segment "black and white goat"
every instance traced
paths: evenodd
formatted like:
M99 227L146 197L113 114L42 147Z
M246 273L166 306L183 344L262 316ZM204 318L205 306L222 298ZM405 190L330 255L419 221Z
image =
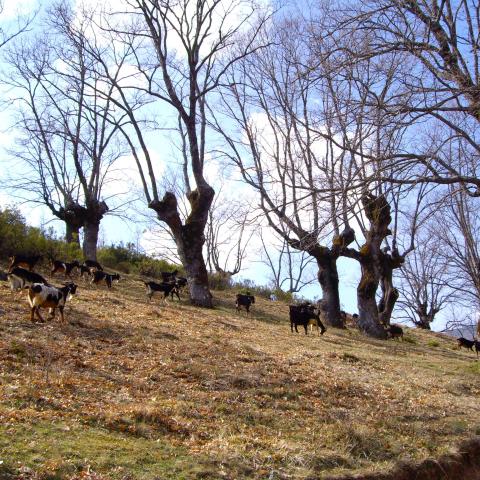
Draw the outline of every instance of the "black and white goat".
M104 282L108 288L112 288L112 283L114 280L118 282L120 280L120 276L118 273L114 274L109 274L105 272L96 270L98 271L92 271L92 278L91 282L95 284L100 284L98 283Z
M29 287L28 299L31 309L31 315L30 320L35 323L35 313L41 323L45 321L41 315L39 310L41 307L50 309L50 319L54 319L56 307L59 309L62 323L66 322L63 314L66 301L70 299L72 295L76 294L77 287L74 283L70 283L61 288L46 285L39 283L35 283Z
M157 283L152 281L144 282L146 289L146 293L150 300L155 292L162 292L164 295L164 302L166 302L169 295L171 296L172 300L173 300L175 294L180 302L180 298L177 284L168 282Z
M52 266L51 273L52 277L55 273L59 272L63 272L65 275L65 277L71 277L71 275L72 271L76 268L80 269L80 263L76 260L72 262L65 262L57 260L52 260Z
M35 283L41 283L39 284L49 285L45 278L44 278L39 274L30 271L20 267L16 267L7 272L7 278L10 284L11 290L18 290L26 288L30 286Z

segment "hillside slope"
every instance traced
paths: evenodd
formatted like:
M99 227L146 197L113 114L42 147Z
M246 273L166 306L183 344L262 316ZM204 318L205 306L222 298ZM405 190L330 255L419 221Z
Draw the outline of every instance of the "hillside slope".
M45 324L30 324L25 292L15 294L0 285L0 478L224 479L287 479L324 478L348 473L386 471L399 461L408 462L444 455L462 441L480 433L480 412L477 401L480 390L479 363L471 352L457 350L454 341L434 333L407 330L406 341L374 341L354 331L329 329L323 337L290 334L287 305L258 299L250 319L234 310L234 293L216 293L217 306L213 311L194 308L185 300L163 306L158 296L149 304L141 281L129 277L110 290L80 283L78 295L66 308L67 325L56 320Z

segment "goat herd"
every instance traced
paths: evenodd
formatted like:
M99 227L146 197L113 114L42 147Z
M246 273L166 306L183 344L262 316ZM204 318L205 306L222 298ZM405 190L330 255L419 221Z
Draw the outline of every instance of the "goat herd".
M40 308L50 308L50 319L54 318L56 308L60 313L61 321L65 323L64 312L65 303L75 294L78 287L72 280L72 273L77 269L81 278L90 279L92 284L99 284L103 283L110 289L114 281L119 281L121 276L117 273L113 274L105 272L100 264L93 260L85 260L82 265L78 261L68 262L51 259L51 275L62 272L69 281L64 283L62 287L51 286L44 277L33 271L42 256L13 255L6 275L1 279L9 281L12 290L28 289L28 301L31 308L31 321L35 323L35 315L41 323L45 321L40 312ZM303 326L307 336L309 326L311 334L315 328L319 335L323 335L326 329L320 318L322 304L315 305L309 302L289 306L289 312L291 332L299 333L297 326ZM167 303L167 298L176 296L180 301L180 294L182 289L187 286L187 279L178 275L178 270L172 272L161 272L162 282L158 283L152 281L144 282L149 301L156 292L163 293L163 301ZM244 294L237 294L235 303L237 312L244 308L248 316L251 307L255 302L255 297L248 292ZM458 348L475 349L477 356L480 351L480 341L466 339L462 337L457 339ZM403 338L403 329L397 325L392 325L386 330L391 338ZM353 313L350 317L350 321L354 326L358 319L358 315ZM348 321L348 315L342 311L341 315L345 325Z
M62 273L70 280L64 283L62 287L56 287L48 283L46 279L38 273L34 272L35 267L43 256L37 255L33 256L13 255L7 273L3 279L8 281L12 290L28 289L28 299L31 309L31 321L35 323L35 315L40 322L45 321L40 312L40 308L50 308L50 319L54 318L56 308L60 313L61 321L65 323L64 312L65 303L76 293L78 287L72 280L72 273L78 270L80 277L86 279L90 278L93 284L105 284L108 288L112 288L112 282L121 280L118 273L113 274L105 272L100 264L93 260L86 260L82 265L78 261L68 262L52 259L50 275L53 276L57 273ZM178 271L172 272L162 272L162 283L157 283L152 281L144 282L150 300L155 292L163 292L165 301L169 295L173 298L175 294L180 301L180 290L187 285L187 278L177 277Z

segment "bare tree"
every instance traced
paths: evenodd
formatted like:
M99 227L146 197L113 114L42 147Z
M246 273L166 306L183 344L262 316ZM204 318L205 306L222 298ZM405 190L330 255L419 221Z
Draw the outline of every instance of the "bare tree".
M262 21L250 29L256 16L252 5L241 0L237 2L226 2L219 0L184 1L133 0L124 2L132 14L132 22L123 26L105 26L115 37L112 42L122 45L133 54L129 60L135 65L137 76L130 86L111 76L107 63L104 70L107 80L116 87L119 97L118 106L128 114L133 124L129 137L135 136L137 140L135 146L131 140L132 151L139 170L148 206L156 213L158 219L166 224L172 233L189 282L191 302L199 306L212 307L212 300L208 285L208 275L202 252L205 241L204 231L215 192L206 179L204 173L207 151L207 101L218 88L228 67L257 48L254 42ZM168 117L173 114L185 143L183 175L189 207L188 215L183 222L178 207L178 197L168 190L161 198L157 185L157 178L149 150L139 123L139 116L132 110L132 100L140 94L165 106ZM232 46L240 39L240 35L244 35L243 49L236 55L230 55Z
M278 242L271 239L265 240L263 231L261 228L259 235L262 246L260 254L262 259L262 263L266 265L270 274L269 278L271 286L275 289L291 293L298 293L305 287L312 284L317 281L317 279L313 268L315 261L307 252L293 249L285 238L281 237Z
M0 48L4 47L8 43L29 29L37 13L35 12L29 15L16 14L14 19L9 19L5 20L5 0L0 0Z
M437 221L434 233L440 244L442 257L448 264L449 271L448 286L457 292L457 302L480 311L480 252L479 248L480 236L480 223L477 212L476 201L467 194L464 188L455 189L449 186L449 193L443 200L442 208L438 210L435 217Z
M227 198L219 191L216 196L210 208L205 231L206 243L205 243L207 266L211 272L215 271L228 281L241 271L242 265L247 255L247 249L253 234L250 205L244 201L235 201Z
M345 155L336 151L333 144L322 142L323 135L311 124L312 108L320 98L314 93L312 78L302 67L308 52L301 35L302 25L292 20L285 20L284 24L277 22L278 28L269 32L269 38L273 39L274 46L247 58L231 72L230 80L231 88L223 94L223 103L225 111L237 129L241 132L241 136L217 122L217 128L223 135L230 149L222 152L239 169L245 182L257 192L261 208L270 227L294 249L307 253L316 261L318 269L318 280L322 288L327 320L330 325L342 327L338 287L339 281L336 263L341 249L354 240L353 232L344 218L336 216L342 207L342 201L333 195L333 186L338 186L338 178L347 171ZM341 233L342 222L345 227Z
M438 313L448 305L455 297L455 291L448 284L449 273L448 266L448 260L442 252L442 246L438 239L437 235L433 235L431 230L425 229L422 236L417 239L417 247L406 259L399 272L399 289L401 293L398 303L404 317L400 313L400 317L414 323L417 327L429 330Z
M437 184L465 184L467 195L480 196L479 154L480 143L478 139L480 91L478 87L480 61L478 43L480 19L476 2L465 2L426 0L367 0L342 5L331 15L330 36L340 50L346 51L353 61L364 62L396 55L403 59L395 79L400 93L385 100L379 107L393 118L405 114L409 119L409 130L410 144L406 149L385 155L381 159L386 169L392 172L402 171L411 173L400 178L388 173L384 177L390 181L415 184L426 182ZM443 144L453 138L460 139L470 154L461 158L451 158L446 162L443 153ZM428 143L415 140L423 128L430 131L443 129L442 142ZM362 42L345 42L355 32L365 32Z
M50 10L47 20L47 29L52 35L45 34L31 42L18 43L8 54L8 60L13 72L10 83L18 94L17 103L20 107L16 126L22 134L13 153L21 160L25 166L20 179L17 172L13 174L15 191L30 195L29 199L46 205L56 217L66 223L66 241L78 240L79 229L83 227L84 234L83 251L86 258L95 259L100 223L105 214L110 210L103 196L109 180L113 164L126 151L119 139L119 125L124 119L114 111L114 105L111 100L112 90L100 96L97 85L101 80L95 71L95 60L88 52L92 45L87 46L92 36L91 27L88 17L77 12L76 16L67 4L59 3Z

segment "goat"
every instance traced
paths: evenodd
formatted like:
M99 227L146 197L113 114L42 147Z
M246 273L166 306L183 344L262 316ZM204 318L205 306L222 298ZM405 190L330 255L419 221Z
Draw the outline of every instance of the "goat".
M74 268L81 268L80 263L76 260L70 263L57 260L52 260L52 266L51 275L53 276L55 273L60 272L64 272L65 276L65 277L69 277L72 275L70 275Z
M43 284L48 286L49 284L42 276L36 273L25 269L20 267L16 267L7 272L7 277L12 291L16 290L23 289L30 286L35 283Z
M255 303L255 297L248 292L246 293L248 294L237 294L236 297L236 304L235 302L237 312L239 312L242 306L246 309L246 314L249 315L249 313L251 305Z
M176 285L179 291L188 285L188 281L187 278L183 277L176 277L175 282Z
M84 278L83 277L83 276L85 273L87 277L91 275L91 269L84 265L80 265L79 270L80 268L80 277Z
M31 322L35 322L35 313L42 324L45 321L39 311L40 307L50 308L51 319L53 319L55 315L55 310L58 306L60 312L61 322L65 323L64 313L63 313L65 304L68 299L76 293L77 285L70 283L63 287L59 288L38 283L35 283L29 287L28 299L31 309Z
M401 338L403 341L403 330L399 325L393 324L387 328L387 334L390 334L390 336L392 339L397 338Z
M119 281L120 280L120 276L118 273L114 274L109 274L105 272L96 270L92 272L92 278L91 282L95 284L99 284L100 282L104 281L107 287L111 289L113 280Z
M168 282L175 281L176 277L178 273L178 270L176 270L172 272L161 272L162 281L165 283Z
M16 267L26 267L29 271L33 271L35 266L42 257L42 255L27 256L27 255L16 254L10 257L11 263L9 267L9 272Z
M480 342L475 340L469 340L463 337L461 337L457 339L457 343L459 348L463 347L469 349L473 352L473 347L475 347L475 351L478 358L478 354L480 351Z
M173 301L173 295L175 294L180 302L180 295L179 297L178 287L176 283L170 283L164 282L160 284L152 281L144 282L146 289L146 293L151 302L152 297L155 292L164 292L164 302L166 302L169 295L170 295Z
M312 326L313 321L316 321L317 327L320 327L320 335L323 335L325 333L326 329L320 319L319 313L317 313L315 308L312 304L308 303L297 305L290 305L289 308L291 328L291 332L293 333L295 327L295 332L299 334L297 326L302 324L305 330L305 334L308 335L308 325Z
M97 261L93 260L87 260L89 259L85 260L83 265L89 269L91 271L89 272L96 271L103 271L103 267Z

